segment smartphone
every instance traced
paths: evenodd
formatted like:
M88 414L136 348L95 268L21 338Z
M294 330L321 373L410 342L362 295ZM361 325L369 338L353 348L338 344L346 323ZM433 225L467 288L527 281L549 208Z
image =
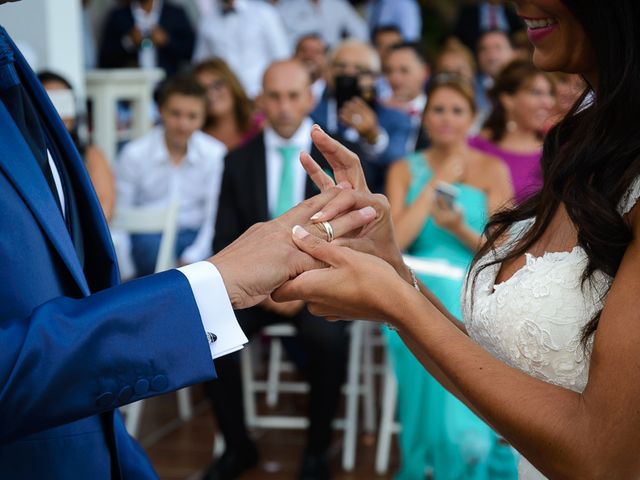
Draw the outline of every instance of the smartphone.
M445 182L438 182L435 187L435 192L436 198L440 199L446 204L449 209L453 209L456 201L458 197L459 193L457 188L450 184Z
M372 84L371 88L364 89L360 86L360 82L358 76L344 75L340 75L335 78L335 91L334 93L338 110L339 111L345 103L355 97L361 97L367 104L373 108L375 104L375 89Z

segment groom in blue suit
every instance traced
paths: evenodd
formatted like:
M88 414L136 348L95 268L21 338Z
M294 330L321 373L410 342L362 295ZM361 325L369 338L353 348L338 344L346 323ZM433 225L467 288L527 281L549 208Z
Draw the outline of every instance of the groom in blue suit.
M215 330L224 322L236 322L233 309L255 305L285 280L317 264L291 244L290 227L303 222L330 200L326 193L292 210L276 221L253 227L228 249L206 261L120 285L115 256L107 227L96 196L77 151L42 87L4 29L0 26L0 264L2 283L0 290L0 479L148 479L157 477L143 452L127 433L116 409L122 405L216 378L212 360L216 347ZM345 225L345 232L363 225Z

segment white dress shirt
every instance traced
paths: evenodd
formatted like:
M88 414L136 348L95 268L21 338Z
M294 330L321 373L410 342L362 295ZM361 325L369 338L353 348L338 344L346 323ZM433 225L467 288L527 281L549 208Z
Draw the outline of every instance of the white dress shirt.
M263 73L268 65L277 60L289 58L291 50L282 22L275 8L264 1L252 0L236 0L233 12L224 14L218 1L210 13L203 19L199 27L194 54L194 61L198 62L213 57L219 57L225 60L238 76L248 95L253 98L260 93Z
M305 198L305 191L307 175L299 160L299 153L303 151L309 153L312 145L311 134L313 123L311 119L306 118L302 123L298 129L290 139L285 139L281 137L270 127L266 126L264 130L264 135L266 154L267 190L269 213L274 212L277 206L281 178L283 165L283 158L278 148L285 146L294 146L298 149L298 153L295 157L294 168L294 200L296 204L302 202Z
M286 27L292 47L294 47L299 38L307 34L314 33L320 35L331 48L335 47L342 41L345 36L367 42L369 38L368 26L365 21L358 13L350 3L345 0L319 0L315 2L311 0L289 0L280 2L277 6Z
M167 207L173 199L179 201L178 223L179 229L189 229L198 231L197 239L182 253L181 260L188 264L210 257L221 180L223 171L226 148L221 142L199 131L194 133L188 142L187 153L183 161L177 165L171 161L166 145L163 127L156 127L140 139L131 142L125 146L119 157L116 170L117 208L146 207Z

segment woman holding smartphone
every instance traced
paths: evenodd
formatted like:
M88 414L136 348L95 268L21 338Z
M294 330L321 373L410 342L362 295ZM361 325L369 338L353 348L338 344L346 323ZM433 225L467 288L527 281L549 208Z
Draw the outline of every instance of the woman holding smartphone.
M475 252L481 244L481 234L489 216L510 202L513 196L508 169L500 160L470 148L467 144L467 135L475 120L475 100L472 85L463 77L453 74L439 74L432 80L428 94L429 99L423 117L423 125L431 141L430 149L416 152L391 167L387 181L387 193L391 208L391 214L400 248L413 256L436 263L441 273L417 273L423 282L454 316L461 318L460 297L464 276ZM423 478L426 468L438 479L513 479L516 475L515 459L508 446L500 443L492 430L428 374L395 332L387 331L386 336L398 383L398 409L402 430L400 434L401 466L397 479Z

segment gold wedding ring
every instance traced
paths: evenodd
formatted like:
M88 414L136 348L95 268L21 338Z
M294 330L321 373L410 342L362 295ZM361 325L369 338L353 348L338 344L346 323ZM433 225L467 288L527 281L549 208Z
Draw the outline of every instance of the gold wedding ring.
M323 227L327 236L327 242L332 242L334 238L334 232L333 228L330 223L330 222L326 221L324 222L320 222Z

